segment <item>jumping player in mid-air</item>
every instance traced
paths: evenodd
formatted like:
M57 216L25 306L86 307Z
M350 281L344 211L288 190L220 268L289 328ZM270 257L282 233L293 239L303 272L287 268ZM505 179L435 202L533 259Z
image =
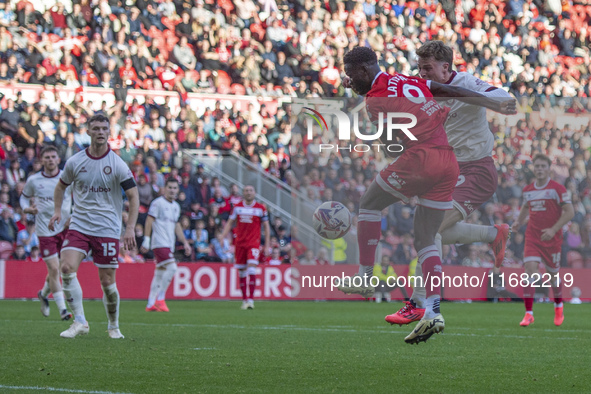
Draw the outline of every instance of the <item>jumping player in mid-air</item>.
M436 236L435 241L441 257L442 244L468 244L476 242L485 242L490 244L495 256L495 266L500 267L503 261L510 230L507 224L488 226L460 223L490 199L496 191L498 178L497 172L492 156L494 145L494 137L489 127L485 108L475 99L473 104L455 100L439 101L450 109L445 125L445 130L459 165L460 174L452 195L454 209L446 211L443 221ZM421 78L452 86L458 86L476 91L488 97L511 98L508 93L489 84L466 72L457 72L452 70L453 58L453 50L440 41L431 41L417 49L419 73ZM421 319L424 313L425 288L418 282L413 290L413 294L404 307L394 314L386 316L386 321L392 324L407 324Z
M66 190L62 207L63 216L60 224L55 227L53 231L47 227L54 210L53 198L55 187L59 181L61 172L58 166L60 162L57 148L50 145L42 149L40 154L43 170L29 177L26 183L19 201L24 213L35 215L36 232L39 238L41 254L47 266L48 272L43 289L38 292L38 296L41 302L41 311L44 316L49 316L49 303L46 296L51 292L56 303L62 320L69 320L73 315L67 310L60 280L59 269L59 252L67 231L66 226L70 216L72 201L70 188ZM35 200L31 204L31 198Z
M416 121L410 130L414 139L404 133L404 152L380 172L361 199L358 226L358 240L360 255L360 276L367 278L372 275L376 249L380 238L381 220L381 210L398 201L408 202L414 195L419 197L414 223L415 237L414 243L426 282L425 314L414 329L404 340L408 343L417 343L428 340L433 334L443 331L445 324L440 311L440 288L435 277L441 279L441 259L435 243L435 237L444 219L445 211L453 208L452 194L459 175L458 164L443 127L448 112L434 100L433 95L468 100L481 97L481 104L497 111L508 113L515 113L515 102L493 100L473 91L399 74L389 75L381 71L374 51L366 47L356 47L345 55L346 84L358 94L365 96L366 107L372 121L377 122L386 113L411 114ZM344 292L369 295L374 292L367 280L359 287L352 280L338 287Z

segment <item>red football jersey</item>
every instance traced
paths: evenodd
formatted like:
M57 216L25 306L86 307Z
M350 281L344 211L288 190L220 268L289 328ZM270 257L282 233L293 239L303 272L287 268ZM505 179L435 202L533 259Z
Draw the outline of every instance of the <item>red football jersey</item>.
M241 201L233 207L230 218L236 221L236 226L234 230L234 243L236 246L250 248L258 248L261 243L261 224L264 222L269 220L267 211L265 206L255 201L250 206Z
M563 237L562 231L558 231L552 240L544 242L541 239L542 230L552 227L558 220L562 213L562 204L571 203L570 196L565 187L557 182L550 180L544 187L538 187L533 183L525 187L523 191L524 203L527 203L529 208L529 221L527 225L526 238L534 242L550 245L561 245Z
M420 78L412 77L401 74L390 75L382 71L376 77L369 92L365 96L366 107L371 120L375 125L379 120L379 113L383 113L383 121L387 121L387 113L408 113L414 115L417 121L416 125L408 130L416 137L416 141L411 140L402 130L396 129L392 134L393 138L401 138L404 142L405 149L409 149L415 146L449 146L444 126L449 110L436 102L429 88L429 82ZM387 138L387 127L385 123L381 139L382 143L396 143ZM409 118L396 118L392 123L405 124L412 123Z

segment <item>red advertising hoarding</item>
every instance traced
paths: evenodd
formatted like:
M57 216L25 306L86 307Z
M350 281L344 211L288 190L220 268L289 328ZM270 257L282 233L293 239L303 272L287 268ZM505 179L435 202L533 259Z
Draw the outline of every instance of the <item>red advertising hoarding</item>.
M360 300L361 296L347 296L335 289L331 289L330 278L356 274L358 268L353 265L318 266L284 265L277 266L262 265L257 268L257 287L255 298L267 300L300 300L355 299ZM209 299L240 299L241 295L237 270L232 265L211 263L181 263L167 294L168 299L190 300ZM12 299L35 298L45 279L46 269L44 262L30 263L10 261L0 261L0 298ZM444 284L443 297L452 300L485 300L490 282L490 269L458 266L444 266L443 274L450 279ZM121 264L117 272L117 283L122 299L135 300L147 299L154 270L154 264ZM560 273L563 283L563 296L567 299L571 299L571 290L577 286L582 292L581 299L590 300L591 269L562 269ZM84 294L85 299L101 299L102 295L97 269L92 263L85 262L81 264L78 275ZM505 287L519 297L523 296L519 281L523 270L504 268ZM406 289L409 295L412 290L408 283L408 266L394 265L399 282L407 282ZM396 289L392 294L393 298L400 299L403 295Z

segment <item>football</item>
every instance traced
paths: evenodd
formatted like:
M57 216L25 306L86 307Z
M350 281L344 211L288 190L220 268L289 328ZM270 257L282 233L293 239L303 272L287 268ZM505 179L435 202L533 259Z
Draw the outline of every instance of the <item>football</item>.
M313 215L313 226L316 232L323 238L331 240L337 239L342 237L350 230L352 219L351 213L342 203L335 201L327 201L319 206L315 211Z

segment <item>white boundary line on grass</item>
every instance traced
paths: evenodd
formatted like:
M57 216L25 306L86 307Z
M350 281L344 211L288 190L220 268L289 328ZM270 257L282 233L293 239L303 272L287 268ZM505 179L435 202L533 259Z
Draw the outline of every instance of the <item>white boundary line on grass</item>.
M25 390L51 391L58 392L78 393L91 394L127 394L125 393L107 391L85 390L72 389L58 388L51 387L29 386L20 386L0 385L0 389Z

